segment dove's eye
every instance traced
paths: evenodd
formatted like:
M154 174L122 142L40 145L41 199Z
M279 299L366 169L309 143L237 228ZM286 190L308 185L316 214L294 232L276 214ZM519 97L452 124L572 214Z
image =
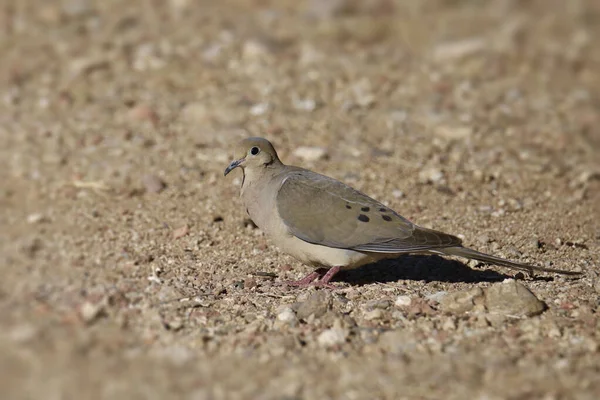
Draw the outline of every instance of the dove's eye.
M260 151L260 149L259 148L255 146L250 149L250 154L255 155L257 155Z

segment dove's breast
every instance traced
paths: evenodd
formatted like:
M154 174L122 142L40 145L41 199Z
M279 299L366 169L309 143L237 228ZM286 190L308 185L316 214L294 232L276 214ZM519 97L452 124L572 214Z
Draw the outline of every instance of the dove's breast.
M300 239L292 235L280 216L276 205L277 190L270 190L264 185L258 184L253 180L246 180L246 184L242 188L241 196L249 216L260 229L267 234L275 246L285 253L304 263L313 266L330 268L338 265L344 269L356 268L378 260L386 256L381 254L368 253L345 249L341 249L313 244ZM276 180L268 183L272 185L280 185Z
M274 245L278 247L281 251L290 255L300 261L311 266L328 268L339 265L343 269L349 269L358 267L385 257L385 254L367 253L346 249L334 248L310 243L293 236L278 212L276 202L277 190L268 190L260 185L249 183L242 188L242 199L250 217L259 228L269 236Z

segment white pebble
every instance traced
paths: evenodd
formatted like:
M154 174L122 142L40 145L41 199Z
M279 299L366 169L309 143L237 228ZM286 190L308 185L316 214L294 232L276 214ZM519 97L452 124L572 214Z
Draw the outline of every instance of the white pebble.
M30 224L34 224L39 223L45 221L45 218L43 214L39 213L32 213L34 214L30 214L27 218L27 222Z
M324 331L318 336L317 340L319 344L324 347L331 347L336 345L343 344L346 340L347 334L345 330L340 327L334 327Z
M375 309L366 313L365 312L364 319L368 321L369 321L382 319L384 315L383 311L380 309Z
M316 108L316 101L312 99L301 99L295 98L293 101L293 105L296 110L307 111L314 111Z
M85 302L80 309L80 313L83 320L87 323L89 323L93 321L99 316L103 309L103 304L94 304L89 302Z
M400 190L393 190L392 192L392 196L397 199L403 198L404 196L404 192Z
M265 114L269 109L269 104L267 103L257 103L250 108L250 114L254 116L259 116Z
M278 313L277 318L279 321L287 323L291 323L297 321L297 319L296 315L293 310L289 307L286 307Z
M405 307L410 305L412 301L410 297L405 295L400 295L402 296L398 296L395 301L395 305L399 307Z

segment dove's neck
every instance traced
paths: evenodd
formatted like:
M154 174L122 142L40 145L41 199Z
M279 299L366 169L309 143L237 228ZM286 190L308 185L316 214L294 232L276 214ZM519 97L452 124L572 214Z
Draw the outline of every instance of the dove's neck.
M276 176L282 173L286 167L278 160L274 160L272 163L258 167L250 168L246 168L244 171L244 175L241 188L243 194L248 188L257 188L268 183Z
M250 217L261 229L265 229L272 219L274 210L276 206L276 199L278 188L282 181L285 174L286 168L283 164L279 163L279 167L251 168L245 168L240 194L246 210Z

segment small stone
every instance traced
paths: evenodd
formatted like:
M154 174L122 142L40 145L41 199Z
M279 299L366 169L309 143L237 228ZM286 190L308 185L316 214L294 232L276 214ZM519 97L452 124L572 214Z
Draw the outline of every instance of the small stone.
M297 321L297 319L296 315L291 307L284 307L277 315L277 319L282 322L289 324L291 324Z
M562 335L560 328L555 324L553 322L548 328L547 326L546 332L547 336L551 338L560 338Z
M294 150L293 155L306 161L316 161L321 159L325 159L327 156L327 151L324 147L308 146L302 146Z
M389 300L385 299L375 299L377 300L372 300L367 302L365 306L367 310L380 309L386 309L390 307L391 303Z
M414 334L407 329L400 329L396 330L390 330L381 334L379 341L381 348L389 354L397 356L412 354L414 354L418 348L420 339L416 338Z
M336 320L333 327L324 331L318 336L317 341L322 347L331 347L345 343L348 335L348 331L342 328L340 320Z
M381 309L375 309L370 311L369 311L364 314L364 319L368 321L383 319L384 313Z
M302 320L305 320L312 315L316 318L323 316L329 308L331 301L331 295L325 291L319 290L310 294L305 302L295 303L292 307L296 312L297 317Z
M142 182L147 193L159 193L166 188L166 183L162 179L155 175L149 174L143 176Z
M363 108L367 108L374 104L376 100L375 96L372 92L372 86L370 82L367 78L363 78L351 86L353 92L356 105Z
M183 237L187 235L189 231L189 228L187 224L173 230L172 235L173 239L178 239Z
M458 127L444 126L440 126L435 129L434 133L438 136L445 139L450 140L458 140L465 139L472 136L473 130L471 127L466 126Z
M506 323L507 317L504 315L496 313L486 314L485 318L488 324L492 326L493 327L500 327L504 325Z
M483 301L483 289L476 287L468 290L449 293L442 298L439 302L440 309L445 312L455 314L460 314L471 311L479 301Z
M173 320L167 321L164 322L165 327L169 330L173 331L177 331L183 328L184 324L182 319L180 318L174 318Z
M482 234L477 237L477 241L481 244L486 244L490 242L492 242L491 241L490 237L486 234Z
M28 214L27 221L30 224L35 224L47 221L46 217L41 213L34 213L29 215Z
M529 248L530 247L533 249L537 250L543 247L543 243L537 238L534 238L530 240Z
M434 293L433 293L426 296L426 299L430 301L432 301L438 303L449 293L445 291L439 291Z
M418 175L419 181L422 183L438 183L443 182L444 178L444 174L439 168L431 167L432 168L427 168L420 171Z
M90 324L96 320L102 313L104 308L103 304L99 303L95 304L90 302L86 302L82 304L82 305L79 311L82 319L85 323Z
M75 77L82 75L86 75L98 70L105 69L110 66L109 62L105 59L100 57L85 57L81 58L77 58L70 62L69 67L71 74Z
M509 316L524 317L530 317L542 313L546 308L546 304L538 299L529 289L522 284L512 279L506 279L501 283L495 284L485 290L485 306L489 313L498 313Z
M397 189L392 191L392 196L397 199L403 198L405 195L403 191Z
M268 103L257 103L251 107L249 111L251 115L256 116L260 116L264 114L268 111L270 107Z
M446 318L446 320L442 323L441 328L444 331L452 331L456 330L456 322L453 317L449 317L451 318Z
M403 295L397 297L394 304L399 307L405 307L410 306L412 300L409 296Z
M242 58L248 61L255 61L263 59L269 56L271 52L270 51L267 46L259 41L255 40L249 40L244 43L242 50Z
M159 120L159 116L151 107L147 105L142 104L133 107L129 111L129 116L132 120L137 121L149 121L154 125L158 124Z
M316 101L311 99L302 99L294 98L293 101L293 105L296 110L305 111L310 112L315 110L317 105Z
M448 43L443 43L436 46L433 50L433 58L439 62L445 62L460 59L474 54L485 49L486 45L486 41L482 38L472 38Z

